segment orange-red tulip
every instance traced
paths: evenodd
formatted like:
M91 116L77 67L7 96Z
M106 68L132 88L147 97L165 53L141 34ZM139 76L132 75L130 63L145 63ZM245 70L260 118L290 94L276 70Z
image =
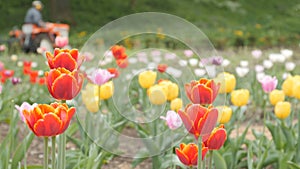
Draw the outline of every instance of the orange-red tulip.
M186 128L189 132L190 133L194 135L197 140L199 136L203 136L203 141L207 141L206 140L212 131L213 130L218 118L218 110L214 108L208 108L204 107L199 104L190 104L185 108L185 112L184 112L180 110L178 112Z
M221 85L217 84L212 80L210 80L202 78L198 81L190 81L192 82L185 85L185 90L188 97L191 101L192 103L197 104L212 104L216 97L218 93L220 86Z
M178 157L181 162L185 165L190 166L197 165L198 151L198 147L197 145L193 143L187 144L181 143L180 146L180 148L176 148L175 150ZM203 160L208 150L208 148L203 146L205 145L203 143L202 145L202 160Z
M29 75L31 70L31 66L32 62L28 61L24 61L23 64L23 74L28 75Z
M60 68L56 69L53 69L49 71L51 72L46 72L45 77L46 75L46 81L48 89L50 93L55 99L62 100L70 100L77 96L82 86L83 80L83 75L76 70L75 70L71 72L68 70L64 68Z
M122 60L127 58L127 56L125 52L126 49L122 46L118 45L114 45L111 49L113 55L117 60L122 59Z
M225 128L224 130L224 125L220 125L220 126L214 129L208 139L205 143L206 147L207 146L209 150L217 150L221 148L226 140L227 134Z
M53 56L50 52L46 52L46 55L50 69L61 68L59 67L64 68L70 71L72 71L80 66L82 60L79 60L78 54L78 50L76 49L68 50L70 49L61 49L55 48Z
M128 65L128 59L119 59L117 60L116 61L116 62L118 66L118 67L122 68L126 68Z
M37 82L38 72L38 71L31 70L29 73L30 78L30 82L33 84Z
M119 77L119 73L120 74L118 70L119 69L113 68L107 68L107 72L108 71L115 76L112 78L116 78Z
M166 70L168 66L167 64L159 64L157 67L158 71L162 73L164 73Z
M40 136L49 137L61 134L62 133L66 130L69 125L71 119L75 112L76 111L74 107L69 108L66 104L53 103L49 105L47 104L40 104L36 106L31 110L23 110L23 114L26 122L29 128L33 131L35 135Z

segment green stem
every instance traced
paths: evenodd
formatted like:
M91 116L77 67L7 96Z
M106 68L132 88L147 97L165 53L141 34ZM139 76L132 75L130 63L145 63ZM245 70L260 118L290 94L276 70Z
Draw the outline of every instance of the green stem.
M264 123L263 128L263 136L265 133L265 126L267 118L266 109L265 111L266 107L266 96L264 93L263 100L263 111L264 115L263 120Z
M238 113L236 113L237 120L235 121L237 121L236 124L237 125L236 132L236 136L237 140L239 137L239 133L240 119L241 115L239 115L243 112L242 111L241 107L239 107L237 108L241 111L238 112L237 110Z
M209 162L208 166L209 164L208 169L212 169L213 153L213 151L211 149L209 152L210 156L209 154L210 157Z
M202 138L200 135L198 138L198 167L196 168L201 169L202 169L202 163L201 165L202 161Z
M58 157L58 166L57 168L61 169L65 169L65 164L66 158L65 160L66 144L66 137L65 133L62 133L59 137L59 142ZM61 103L66 103L66 100L62 100Z
M44 137L44 164L43 168L46 169L48 169L48 137Z
M52 154L51 161L52 162L51 165L52 169L56 169L55 162L56 161L55 158L56 146L55 148L56 144L56 136L53 136L51 141L52 141L51 149L52 147L51 154Z

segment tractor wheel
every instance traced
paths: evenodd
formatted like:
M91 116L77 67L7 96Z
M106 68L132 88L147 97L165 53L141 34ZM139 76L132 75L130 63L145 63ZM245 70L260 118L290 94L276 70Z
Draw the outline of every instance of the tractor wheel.
M50 39L47 34L41 34L37 35L33 42L34 51L36 52L38 50L36 49L40 47L42 48L46 51L53 52L53 45Z

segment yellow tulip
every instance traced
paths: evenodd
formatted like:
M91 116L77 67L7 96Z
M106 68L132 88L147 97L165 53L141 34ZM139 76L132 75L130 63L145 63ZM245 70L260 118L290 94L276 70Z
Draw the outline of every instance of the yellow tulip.
M300 79L298 79L294 78L293 91L293 96L298 99L300 99Z
M160 82L159 85L164 86L167 88L167 100L170 101L178 97L179 91L178 85L175 83L171 83L173 82L166 80L164 80Z
M288 102L278 102L275 106L275 111L274 109L276 117L280 119L284 119L288 117L290 115L291 109L291 104Z
M176 98L172 100L170 104L171 111L172 110L173 110L177 112L178 110L182 108L183 103L182 99L178 98Z
M152 104L159 105L164 104L167 100L167 95L166 91L163 86L155 85L153 86L152 86L148 89L148 93L149 99Z
M82 98L83 102L88 110L93 113L95 113L99 111L99 107L100 105L98 92L99 88L99 86L91 83L88 83L85 87L84 91L83 89L82 92Z
M220 83L220 86L219 93L229 93L233 91L236 85L236 79L234 75L226 72L222 73L218 74L218 75L215 80L217 82L215 83Z
M276 105L277 102L284 101L285 97L285 95L283 91L282 90L278 90L276 89L272 91L271 91L269 95L269 100L272 105Z
M114 92L114 86L112 81L108 81L110 82L107 82L104 84L100 86L100 99L101 99L105 100L110 98L110 96L111 98Z
M140 73L138 77L139 85L140 83L141 87L149 89L148 88L150 87L155 83L157 74L156 72L149 70L150 71L145 71Z
M232 114L232 110L231 107L225 106L217 106L219 107L215 107L217 108L219 113L218 116L218 122L222 124L225 124L229 122L231 118Z
M240 90L235 90L231 92L231 101L233 105L238 106L243 106L247 104L250 96L250 94L249 90L245 89L238 89Z
M283 83L282 85L282 89L286 96L292 97L293 95L293 86L294 80L292 76L289 76Z

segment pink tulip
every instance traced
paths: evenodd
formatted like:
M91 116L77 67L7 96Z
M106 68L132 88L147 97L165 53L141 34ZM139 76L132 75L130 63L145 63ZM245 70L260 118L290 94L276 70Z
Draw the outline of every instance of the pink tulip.
M260 81L261 84L264 91L264 92L268 93L272 91L276 88L278 81L276 77L272 77L268 75L267 75L263 77Z
M95 71L90 75L88 75L88 77L92 82L93 83L98 85L102 85L108 81L115 76L108 71L109 70L103 69L98 69Z
M182 122L180 116L174 111L168 111L166 117L162 116L160 118L166 121L166 122L168 126L171 130L174 130L178 128L182 125Z
M37 105L35 102L33 105L28 104L30 103L24 102L23 102L21 106L15 105L15 107L19 112L21 120L24 122L24 120L23 111L26 110L29 112L33 110Z
M186 57L190 57L194 55L194 54L192 50L184 50L184 54Z
M254 58L257 59L261 57L262 53L262 51L260 50L253 50L251 53Z
M0 83L0 95L2 92L2 85Z
M0 45L0 52L2 52L6 50L6 46L4 45Z
M60 48L62 48L68 45L69 42L68 37L63 37L59 36L55 38L55 45Z

